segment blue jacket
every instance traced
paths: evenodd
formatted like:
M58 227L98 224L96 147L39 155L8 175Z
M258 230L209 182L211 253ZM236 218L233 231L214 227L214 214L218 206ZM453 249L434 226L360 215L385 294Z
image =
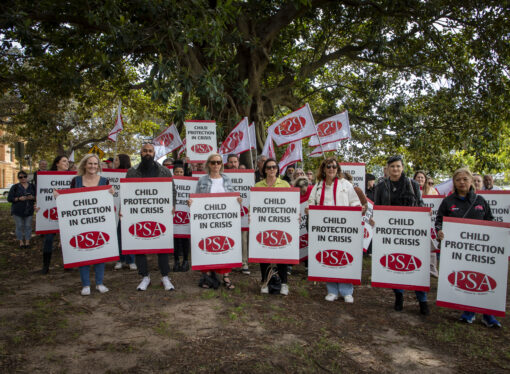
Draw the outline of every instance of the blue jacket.
M212 180L208 174L203 176L202 176L198 182L196 188L196 193L210 193L212 184ZM230 180L229 176L226 175L222 173L221 176L223 179L223 186L225 190L225 192L234 192L234 190Z
M15 199L29 194L35 197L36 193L35 186L31 183L29 183L26 191L20 183L17 183L12 186L10 190L7 198L8 202L12 203L11 208L11 215L17 215L15 216L25 217L32 216L34 212L34 206L35 200L15 201Z

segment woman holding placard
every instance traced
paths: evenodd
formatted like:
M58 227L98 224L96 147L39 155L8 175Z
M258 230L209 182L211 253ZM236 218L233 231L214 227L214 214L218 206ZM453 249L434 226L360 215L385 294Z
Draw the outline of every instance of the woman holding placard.
M291 186L284 180L279 178L279 167L276 161L272 158L268 158L264 163L261 171L261 175L263 179L256 183L255 187L289 188ZM281 282L280 294L287 296L289 292L288 283L287 285L288 265L286 264L277 264L278 275L279 275ZM270 293L267 285L267 279L269 264L267 263L260 263L260 266L262 278L262 282L261 293Z
M473 182L473 176L467 168L462 168L455 171L452 178L454 185L454 192L443 200L438 210L435 223L436 228L439 240L444 240L444 234L442 230L443 222L443 217L451 217L491 221L494 220L490 207L487 202L482 196L475 193ZM484 314L482 318L482 323L488 327L500 328L502 324L492 315ZM475 312L464 311L459 320L471 324L475 319Z
M30 248L30 240L32 232L32 219L34 211L34 202L36 193L34 185L28 182L28 177L26 172L21 169L18 173L18 177L19 183L15 184L10 188L7 199L11 204L11 214L14 218L16 227L16 235L20 249L26 248Z
M422 195L426 196L427 195L438 195L439 193L429 183L429 181L431 178L427 176L425 172L420 170L420 171L415 172L413 178L419 185L422 192Z
M341 168L334 156L322 161L316 177L317 181L312 190L308 201L309 205L328 206L361 206L360 200L352 184L342 177ZM336 301L340 294L346 303L353 303L353 284L349 283L326 282L327 291L328 293L324 299L328 301Z
M88 154L83 157L78 166L77 175L71 182L70 188L74 188L91 187L109 185L108 179L101 176L99 174L101 170L100 161L96 154ZM105 267L105 263L93 264L94 268L96 288L100 293L105 293L110 290L103 284L103 280ZM86 296L90 295L90 265L79 266L80 275L82 283L82 288L81 295Z
M222 156L216 153L209 154L209 156L205 164L205 169L207 174L200 178L197 184L196 193L215 193L234 192L234 189L228 176L222 173L223 169L223 161ZM230 280L229 275L232 269L215 269L215 271L202 272L204 273L200 281L199 286L203 288L212 288L206 281L207 277L216 279L215 273L223 274L223 284L228 289L234 289L235 287ZM242 200L239 196L239 203L242 204ZM189 202L191 205L191 198Z
M188 272L190 267L189 264L190 238L180 238L174 237L174 261L173 272ZM181 160L177 160L174 165L173 174L178 177L185 175L185 167ZM177 194L177 190L175 188L175 184L173 184L174 192L173 190L174 198ZM180 263L179 256L182 255L182 263Z

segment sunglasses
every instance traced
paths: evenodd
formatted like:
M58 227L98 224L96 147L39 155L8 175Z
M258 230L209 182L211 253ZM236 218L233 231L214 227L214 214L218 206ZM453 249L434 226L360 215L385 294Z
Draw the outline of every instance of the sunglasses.
M433 186L435 184L433 182L429 182L428 184L429 186Z
M212 165L221 165L222 163L222 161L210 161L208 162Z
M266 170L270 170L277 169L277 165L269 165L265 167Z
M18 176L18 179L25 179L28 177L25 175L22 175Z
M328 169L337 169L338 167L338 166L334 164L330 164L325 167Z

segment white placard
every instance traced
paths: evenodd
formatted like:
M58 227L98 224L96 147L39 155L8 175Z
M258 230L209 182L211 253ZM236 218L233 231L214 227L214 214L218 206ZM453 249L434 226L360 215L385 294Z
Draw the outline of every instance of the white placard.
M439 207L445 196L443 195L423 195L422 198L425 206L431 208L432 215L431 216L431 242L433 246L435 252L439 252L439 242L437 238L437 234L435 228L435 221Z
M275 188L253 187L250 193L250 207L249 262L257 263L299 264L299 219L300 205L299 188Z
M117 225L119 220L120 204L120 179L125 177L128 169L103 169L100 176L107 178L110 186L114 187L114 195L113 193L115 208L115 214Z
M173 219L173 223L174 237L179 238L190 238L190 223L188 202L190 194L195 192L197 183L199 179L198 177L173 176L173 183L175 184L176 196L175 211Z
M308 259L308 243L309 239L308 234L308 223L309 217L306 213L306 209L308 206L308 200L304 200L306 201L300 203L300 218L301 218L299 226L299 260L304 261Z
M172 178L122 178L121 183L121 220L122 254L167 253L173 253L172 194Z
M241 218L240 214L239 193L204 193L189 195L193 202L190 208L191 242L192 270L209 270L242 267Z
M72 171L37 171L37 178L36 205L39 209L36 214L36 234L40 235L59 232L58 217L57 209L55 200L53 196L53 190L68 189L74 176L76 176L76 172Z
M505 316L508 268L510 223L457 218L443 217L443 231L445 236L442 242L437 298L436 305L444 307L499 316Z
M477 191L477 195L478 194L485 198L490 207L492 214L494 217L494 221L499 222L510 222L510 191L500 190L495 191L491 190L489 191L483 190L481 191Z
M365 170L366 168L365 163L354 163L346 162L344 163L338 163L341 167L342 172L347 172L352 176L353 180L352 182L353 186L358 187L365 193Z
M111 186L105 186L89 187L61 190L56 202L58 210L61 241L64 267L69 268L119 260L119 253L117 235L117 227L115 221L114 200L110 190Z
M367 209L365 213L362 217L363 235L363 240L362 244L364 253L365 252L367 252L373 237L373 228L370 224L369 221L371 220L369 219L373 217L373 209L374 205L372 201L371 200L367 198Z
M372 245L372 287L377 287L403 289L423 291L429 291L430 287L430 207L374 206L373 219L375 223Z
M191 120L185 121L186 135L186 154L191 162L202 162L206 161L209 155L217 152L216 123L215 121L201 120Z
M343 283L361 284L362 260L362 252L361 248L363 235L362 219L361 215L362 207L310 206L309 211L309 247L308 270L308 280Z
M235 192L239 192L241 197L243 200L241 210L241 223L242 231L249 231L249 221L248 223L250 196L250 189L254 186L255 182L254 170L250 169L228 169L223 172L230 177L231 183L233 187Z

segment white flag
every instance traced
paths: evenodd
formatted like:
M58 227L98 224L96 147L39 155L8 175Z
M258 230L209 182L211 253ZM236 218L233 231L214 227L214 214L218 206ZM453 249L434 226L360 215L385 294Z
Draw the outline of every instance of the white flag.
M218 153L223 156L224 160L229 154L235 154L237 155L246 151L250 150L250 142L249 125L248 118L244 117L234 128L227 137L222 143L219 149Z
M75 160L75 151L73 150L70 155L68 159L70 162L74 162Z
M270 135L268 134L266 138L266 143L265 141L264 147L261 154L267 157L267 158L271 158L276 159L276 156L272 139Z
M249 127L249 133L250 149L255 149L257 148L256 135L255 124L256 123L252 122Z
M174 124L172 124L153 140L154 145L157 150L155 159L157 159L164 156L169 153L177 149L183 145L176 127Z
M306 105L273 123L268 129L268 133L273 139L278 146L284 145L289 143L294 142L313 135L316 133L313 116L308 103Z
M117 116L116 120L115 125L108 135L108 139L112 141L116 142L118 134L122 129L123 131L123 121L121 113L121 103L119 103L118 107Z
M319 146L312 150L312 151L309 155L309 157L318 157L322 156L323 152L337 151L338 147L340 146L340 142L335 142L333 143L329 143L325 145L322 146L322 148Z
M182 145L183 145L178 152L178 157L181 157L182 153L184 153L186 149L186 139L183 139L182 141Z
M341 140L349 139L351 136L349 123L348 112L344 110L344 112L328 118L320 122L317 126L317 131L320 137L320 143L317 135L312 136L308 144L311 147L319 146L321 144L323 145Z
M303 161L302 150L302 142L303 141L299 140L290 144L289 144L286 151L282 157L279 164L280 170L280 174L284 174L287 166L299 161Z
M435 189L440 193L438 194L443 195L447 196L452 192L454 187L453 184L453 180L451 179L448 180L440 184L435 186Z

